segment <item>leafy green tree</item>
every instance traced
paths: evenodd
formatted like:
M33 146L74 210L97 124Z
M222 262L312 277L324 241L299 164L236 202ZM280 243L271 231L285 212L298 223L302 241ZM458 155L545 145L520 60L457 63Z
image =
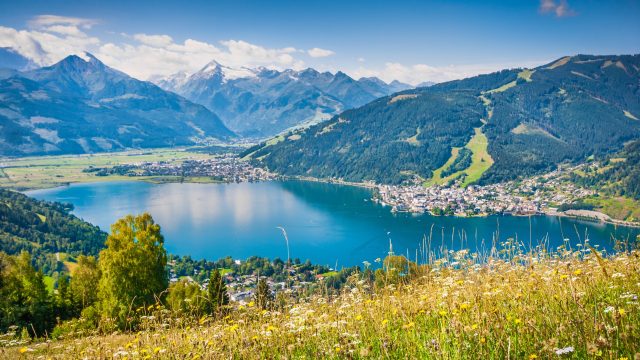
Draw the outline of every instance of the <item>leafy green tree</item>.
M5 332L12 325L16 325L31 336L41 336L51 329L55 323L55 319L50 297L45 285L43 274L35 270L31 262L31 256L23 251L19 256L13 257L0 253L0 262L2 270L2 285L0 289L0 331Z
M109 318L117 319L117 325L123 327L126 323L127 316L139 307L155 303L162 292L166 290L168 285L168 278L166 269L167 257L159 225L154 222L150 214L144 213L137 216L128 215L114 223L111 228L111 233L106 240L106 248L99 253L99 266L101 273L101 278L99 284L99 297L103 314Z
M200 286L196 283L185 280L182 280L173 284L169 288L166 300L168 307L172 310L179 313L200 316L205 313L208 307L208 300L204 293L200 288Z
M100 270L96 258L92 256L79 256L77 259L77 267L73 270L70 285L71 299L77 314L84 309L94 305L98 300L98 285L100 281Z
M229 297L227 292L226 285L219 271L214 269L211 274L210 280L207 293L210 308L209 309L211 313L219 312L221 308L229 303Z
M262 309L267 309L270 307L273 300L273 297L266 280L263 278L258 281L257 286L255 297L255 302L258 307Z
M65 273L59 276L57 283L57 292L54 299L55 301L56 313L60 320L65 320L75 316L71 293L69 283L69 278Z

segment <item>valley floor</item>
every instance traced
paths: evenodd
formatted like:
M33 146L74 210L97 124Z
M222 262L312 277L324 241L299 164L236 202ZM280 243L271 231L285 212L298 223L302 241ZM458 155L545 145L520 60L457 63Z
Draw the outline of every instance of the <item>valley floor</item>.
M211 155L187 151L183 149L148 149L122 152L75 155L46 156L15 158L0 158L0 187L23 191L56 187L81 182L133 180L128 176L120 176L98 177L93 173L82 171L90 167L108 166L157 161L182 161L190 159L207 159L212 157Z

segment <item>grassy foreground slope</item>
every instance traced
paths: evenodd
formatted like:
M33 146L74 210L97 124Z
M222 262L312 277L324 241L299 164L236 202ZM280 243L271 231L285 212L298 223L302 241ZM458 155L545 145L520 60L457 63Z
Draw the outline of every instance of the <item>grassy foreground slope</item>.
M0 349L1 358L117 358L121 359L156 358L216 359L225 358L259 359L268 358L399 358L425 359L502 358L523 359L580 358L632 359L640 356L640 306L638 300L640 277L640 254L636 249L604 260L590 252L564 250L558 255L511 256L503 260L497 257L482 266L464 252L452 254L448 261L435 262L430 268L410 266L407 283L383 286L375 292L366 282L352 281L340 296L330 298L319 296L299 301L283 299L273 310L261 310L250 303L216 319L205 317L199 319L171 318L169 312L159 307L146 309L146 327L138 333L96 336ZM387 273L388 279L398 279L399 274L391 267Z

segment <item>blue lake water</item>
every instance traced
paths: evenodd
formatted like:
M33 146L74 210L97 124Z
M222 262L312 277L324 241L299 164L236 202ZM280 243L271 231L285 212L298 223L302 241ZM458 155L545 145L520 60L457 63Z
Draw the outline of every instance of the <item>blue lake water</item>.
M171 253L213 260L226 256L242 260L253 255L286 259L287 249L281 232L277 227L285 228L289 238L291 257L331 266L344 266L361 265L365 260L373 263L376 258L383 258L389 250L390 238L396 253L408 254L413 259L425 236L431 235L431 246L434 250L467 248L473 251L489 248L496 238L498 243L515 237L527 246L531 242L534 246L543 240L551 250L562 244L565 237L574 246L586 238L593 244L609 250L613 245L613 239L631 239L640 233L639 229L622 227L573 219L542 216L525 217L493 216L482 218L437 217L404 213L392 214L389 209L371 201L371 192L364 188L311 182L295 181L230 184L199 184L183 183L155 184L133 181L74 184L70 186L29 192L30 196L40 199L71 203L75 206L74 214L108 231L111 223L125 215L148 211L161 226L167 250Z

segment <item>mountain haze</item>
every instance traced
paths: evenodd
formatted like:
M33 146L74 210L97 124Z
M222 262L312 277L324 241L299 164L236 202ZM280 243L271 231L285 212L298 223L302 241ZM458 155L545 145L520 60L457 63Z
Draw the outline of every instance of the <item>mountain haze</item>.
M236 68L225 66L213 61L194 74L179 73L164 79L155 79L156 83L163 88L177 93L194 102L205 106L220 116L226 125L235 132L248 136L262 137L276 134L288 128L329 119L333 115L348 109L363 105L377 98L412 87L396 81L388 84L376 78L364 78L356 80L343 73L319 72L310 68L301 71L289 70L280 71L264 68L253 69L244 67Z
M0 138L0 154L7 155L55 154L66 153L85 153L133 148L158 147L193 144L205 141L219 141L235 136L212 112L173 93L165 91L151 83L137 80L107 66L91 55L86 53L83 57L72 55L51 66L24 72L14 72L0 79L0 124L2 131Z

